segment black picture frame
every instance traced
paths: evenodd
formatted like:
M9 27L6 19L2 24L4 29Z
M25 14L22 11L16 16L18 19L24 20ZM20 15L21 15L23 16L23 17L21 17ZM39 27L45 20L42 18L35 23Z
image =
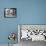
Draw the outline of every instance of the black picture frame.
M4 18L16 18L17 16L17 8L4 8ZM9 10L9 11L8 12L8 10Z

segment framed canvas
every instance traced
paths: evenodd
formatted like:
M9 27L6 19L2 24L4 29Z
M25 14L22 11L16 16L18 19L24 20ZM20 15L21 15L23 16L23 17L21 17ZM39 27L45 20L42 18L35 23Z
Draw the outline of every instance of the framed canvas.
M4 8L4 17L7 18L16 18L17 14L17 8Z
M25 40L38 41L46 41L46 25L44 24L22 24L18 25L18 33L19 43L21 40ZM20 35L19 36L19 34L20 34Z

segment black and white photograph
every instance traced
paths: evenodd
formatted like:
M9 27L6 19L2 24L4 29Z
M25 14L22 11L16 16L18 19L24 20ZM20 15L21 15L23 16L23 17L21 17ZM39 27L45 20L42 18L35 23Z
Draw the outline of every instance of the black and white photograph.
M10 18L14 17L13 18L17 16L17 11L16 10L18 9L14 8L4 8L4 17L12 17Z

